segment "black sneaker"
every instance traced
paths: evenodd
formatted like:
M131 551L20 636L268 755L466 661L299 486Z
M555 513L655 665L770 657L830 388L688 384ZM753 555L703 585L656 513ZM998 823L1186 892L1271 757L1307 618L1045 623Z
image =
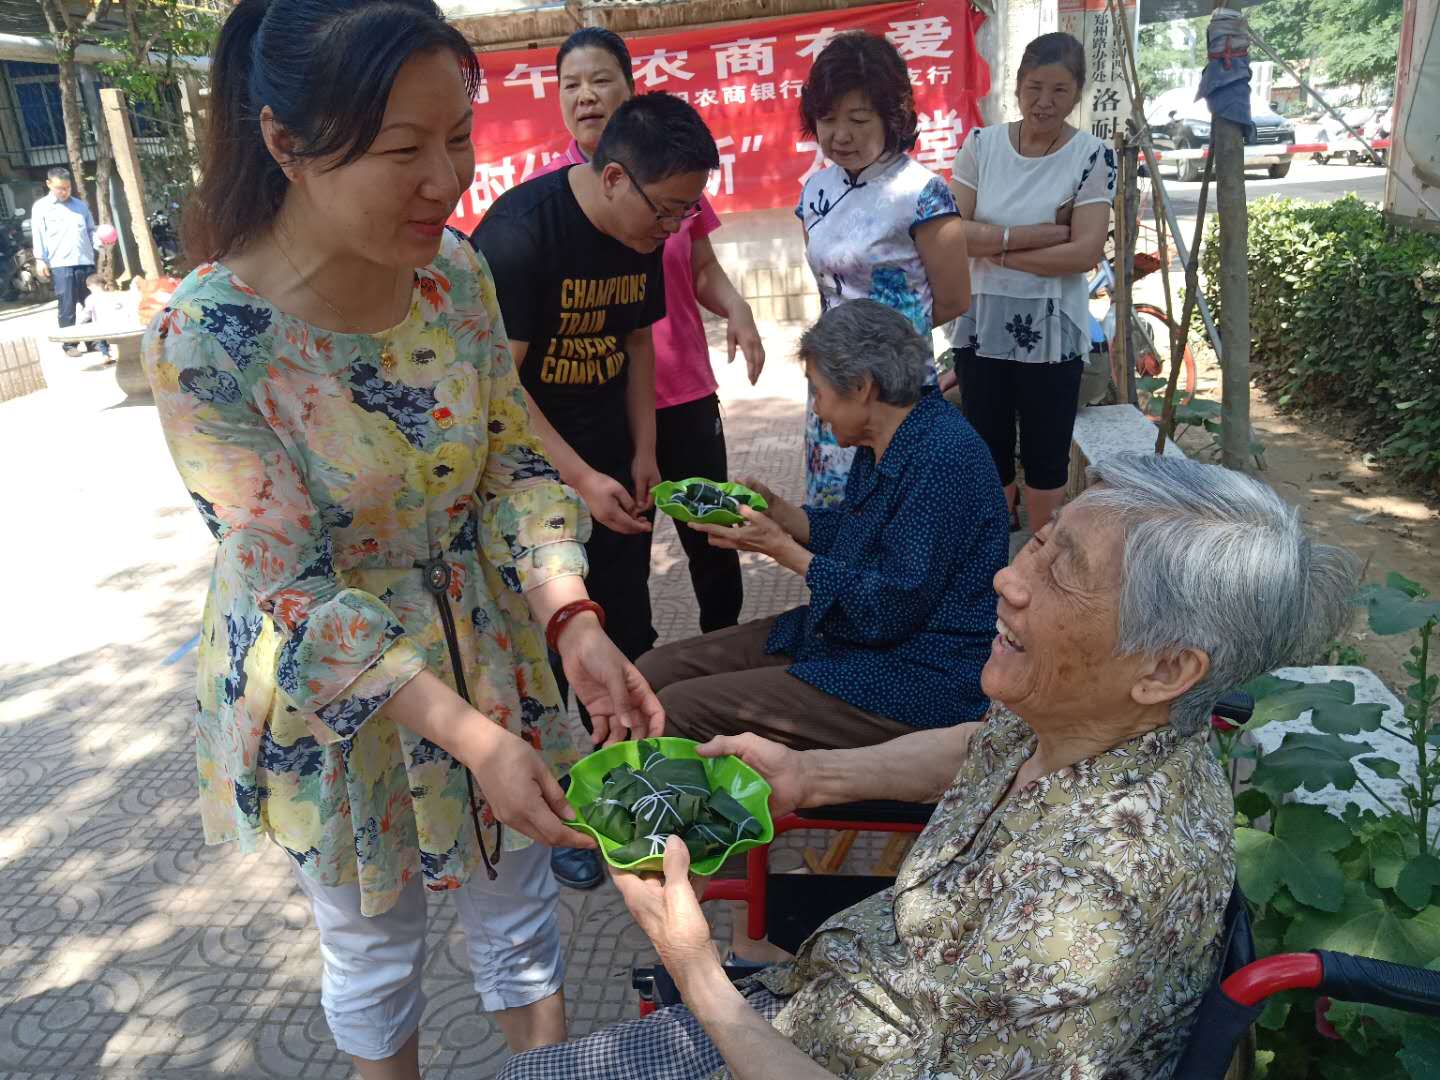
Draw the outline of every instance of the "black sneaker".
M597 887L605 878L599 854L593 850L565 848L553 848L551 858L551 866L554 876L561 884L573 889L585 890Z

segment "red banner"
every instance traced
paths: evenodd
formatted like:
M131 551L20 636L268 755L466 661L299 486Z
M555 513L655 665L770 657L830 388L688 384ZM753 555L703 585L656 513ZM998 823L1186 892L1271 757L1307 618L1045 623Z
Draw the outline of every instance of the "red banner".
M985 17L966 0L919 0L630 38L637 92L666 91L687 99L707 122L720 149L721 168L711 175L709 194L717 210L724 212L793 206L804 181L825 164L815 141L800 134L798 93L814 59L836 33L858 29L885 34L905 58L914 89L920 129L915 158L932 169L946 173L966 131L980 122L978 102L990 89L989 69L977 52L974 34ZM553 48L479 53L486 78L475 100L477 164L474 184L458 205L451 223L469 232L498 195L531 176L569 144L560 113Z

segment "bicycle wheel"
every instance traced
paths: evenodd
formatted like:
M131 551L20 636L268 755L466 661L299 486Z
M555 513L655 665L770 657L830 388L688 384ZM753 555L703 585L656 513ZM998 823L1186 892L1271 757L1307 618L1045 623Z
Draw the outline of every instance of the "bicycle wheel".
M1151 304L1139 303L1132 306L1131 328L1133 341L1131 347L1137 377L1163 377L1168 374L1171 344L1171 323L1164 310ZM1194 397L1197 383L1197 370L1194 358L1187 339L1182 356L1183 369L1180 389L1183 395L1182 402Z

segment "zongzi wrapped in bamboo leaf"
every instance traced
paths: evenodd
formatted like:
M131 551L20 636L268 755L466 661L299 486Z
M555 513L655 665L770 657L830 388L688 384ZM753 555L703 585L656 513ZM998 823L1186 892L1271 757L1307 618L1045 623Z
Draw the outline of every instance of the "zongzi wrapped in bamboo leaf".
M723 853L735 840L734 827L729 824L702 820L691 825L682 835L694 861Z
M606 797L602 795L584 808L583 816L586 823L603 835L619 843L625 843L633 838L635 830L634 818L629 807L621 800Z
M671 786L684 793L700 796L702 800L710 795L710 787L703 761L696 759L670 758L664 755L652 740L641 740L637 745L640 754L641 774L651 783L657 786Z
M673 833L679 836L704 813L705 797L682 793L671 787L659 786L654 793L640 798L632 808L637 831L644 833L653 832Z
M613 862L622 864L659 856L663 856L667 840L669 834L653 833L648 835L639 835L629 842L611 851L609 857Z
M741 804L725 791L717 789L711 792L706 804L707 811L734 827L734 840L755 839L762 835L763 829L758 820Z
M653 791L653 784L649 782L640 774L635 772L627 765L621 765L611 771L602 785L601 797L613 800L621 804L628 810L632 809L635 801Z
M639 766L617 764L603 777L598 795L581 811L586 823L613 845L607 857L619 865L641 862L662 856L668 835L680 836L696 862L721 855L738 841L758 839L763 831L758 820L724 789L711 791L704 761L693 758L671 758L665 754L659 741L644 739L635 744Z

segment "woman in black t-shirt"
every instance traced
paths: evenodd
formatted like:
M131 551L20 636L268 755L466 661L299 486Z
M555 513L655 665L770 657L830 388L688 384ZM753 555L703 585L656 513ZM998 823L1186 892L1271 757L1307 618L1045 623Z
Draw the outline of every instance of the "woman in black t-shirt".
M512 351L532 407L532 421L563 480L581 495L595 523L587 546L589 594L607 611L607 630L621 651L633 661L655 643L648 588L653 486L661 479L656 461L654 355L650 327L665 315L661 246L697 209L707 178L720 162L713 138L693 107L667 94L650 94L623 103L613 115L590 162L529 180L499 197L471 238L491 267ZM556 876L573 887L591 887L603 879L599 862L589 853L559 855Z

